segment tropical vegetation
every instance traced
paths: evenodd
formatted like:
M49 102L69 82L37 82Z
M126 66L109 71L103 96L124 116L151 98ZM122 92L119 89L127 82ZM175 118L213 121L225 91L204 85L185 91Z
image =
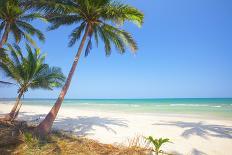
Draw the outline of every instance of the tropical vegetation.
M14 120L17 116L21 107L22 103L20 101L24 94L30 89L40 89L53 90L53 88L60 87L62 86L65 80L65 77L61 71L61 69L57 67L51 67L45 63L45 54L41 54L40 49L33 49L27 44L26 46L27 56L24 56L21 48L17 45L12 46L8 43L8 47L5 51L0 53L0 66L2 70L6 75L8 77L15 81L15 85L17 85L18 89L17 93L18 93L17 99L15 104L10 113L6 115L5 120Z
M45 38L42 32L31 25L31 22L37 19L40 19L45 20L40 13L31 11L31 7L25 7L25 0L0 0L0 36L2 32L2 36L0 42L0 47L1 49L5 43L6 45L9 36L11 33L16 43L19 43L22 39L23 38L27 41L33 45L36 45L34 39L33 41L32 36L36 36L39 40L43 41L46 39Z
M70 72L57 100L52 108L43 121L38 125L37 132L41 135L46 135L50 130L60 108L62 103L71 83L72 78L85 45L86 44L85 52L85 56L88 56L92 47L92 40L94 39L97 45L100 38L103 42L105 47L105 53L107 57L111 54L112 44L118 50L120 54L124 54L128 46L134 53L138 49L137 44L134 40L131 34L120 27L122 25L127 21L132 22L140 26L143 24L143 15L140 11L135 8L128 5L110 0L67 0L65 1L57 0L57 3L54 3L54 10L51 9L53 3L49 2L47 3L43 1L43 6L40 2L40 5L36 8L42 11L47 13L46 16L51 24L48 30L53 30L58 28L61 26L75 25L76 26L69 36L70 37L69 46L73 46L77 40L81 39L80 45L78 49L71 68ZM62 6L63 9L57 9L57 6L60 7Z
M146 138L148 142L152 143L154 147L154 150L153 151L157 154L155 155L160 155L158 154L164 152L161 150L161 146L166 143L170 143L171 141L167 138L163 138L155 139L151 136L147 137L149 138Z
M122 155L144 155L151 154L151 150L146 148L135 146L137 145L130 145L129 147L109 144L103 144L93 140L82 137L79 137L58 131L52 131L45 139L41 139L35 136L30 132L33 127L21 122L15 122L11 125L7 124L2 124L0 121L0 154L6 155L11 154L30 155L39 154L43 155L52 154L50 155L57 154L61 154L70 155L68 154L77 155L75 154L82 155L109 155L113 154ZM14 136L11 134L14 133Z
M113 47L121 54L125 53L128 48L134 53L137 51L138 47L136 42L131 34L122 28L125 22L131 22L135 24L139 27L142 26L144 16L142 12L132 6L113 0L48 0L0 0L0 33L1 37L0 44L0 67L6 75L15 81L15 83L18 87L18 96L15 104L11 111L6 118L8 120L14 120L17 116L22 104L20 101L24 94L30 89L35 89L39 88L51 90L54 88L63 86L59 96L54 105L43 121L37 126L36 131L40 136L47 135L50 131L70 85L75 71L83 51L85 56L89 55L94 44L97 46L101 40L104 45L105 56L110 56ZM39 48L33 49L27 44L26 48L28 55L24 56L20 47L17 45L12 46L8 44L7 49L3 49L3 45L7 45L9 36L12 35L16 43L19 43L23 38L31 44L36 45L32 38L34 35L40 40L44 41L45 38L42 32L30 24L37 19L45 19L51 24L48 30L55 30L62 26L74 25L75 27L70 34L68 46L73 46L76 42L80 40L80 44L76 54L66 81L63 83L65 78L60 69L56 67L49 67L49 65L44 62L45 56L41 54Z

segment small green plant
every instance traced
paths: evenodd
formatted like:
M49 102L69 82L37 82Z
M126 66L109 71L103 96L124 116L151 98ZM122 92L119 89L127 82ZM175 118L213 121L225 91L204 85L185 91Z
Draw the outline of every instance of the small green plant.
M26 132L25 134L24 132L24 140L25 144L29 147L34 147L39 145L39 140L36 138L30 133Z
M164 138L163 140L163 138L155 139L151 136L150 135L147 139L146 137L146 140L153 144L155 149L152 150L157 154L155 155L160 155L158 154L163 152L164 151L160 150L161 146L165 143L171 143L171 142L168 138Z

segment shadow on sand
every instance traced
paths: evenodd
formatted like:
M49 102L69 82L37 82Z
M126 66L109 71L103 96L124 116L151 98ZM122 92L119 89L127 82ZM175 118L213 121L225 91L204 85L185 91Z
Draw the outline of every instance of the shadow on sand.
M128 127L126 120L124 120L117 118L96 117L90 117L84 116L86 117L66 118L59 118L54 122L53 129L59 129L66 132L72 133L78 136L83 136L90 135L93 130L94 132L94 127L100 127L104 128L109 131L110 131L115 134L118 133L113 129L113 125L114 126ZM40 121L42 121L46 115L44 114L39 115L26 113L20 113L20 117L19 118L28 122L29 123L33 124L38 125Z
M227 138L232 139L232 127L230 126L219 125L209 124L202 122L186 122L178 121L174 121L172 122L165 122L154 124L152 125L161 125L174 126L178 127L183 128L185 129L181 135L182 136L186 138L188 138L193 135L196 135L205 138L206 140L208 136L219 137L223 138Z
M94 131L94 127L100 127L104 128L109 131L113 132L115 134L117 133L113 128L112 126L116 126L127 127L127 124L125 120L109 118L101 117L78 117L76 118L69 118L59 119L54 123L54 127L57 128L65 130L70 131L75 134L79 136L85 136L91 134L91 131Z
M194 148L195 149L193 149L191 154L194 155L207 155L207 154L199 150Z

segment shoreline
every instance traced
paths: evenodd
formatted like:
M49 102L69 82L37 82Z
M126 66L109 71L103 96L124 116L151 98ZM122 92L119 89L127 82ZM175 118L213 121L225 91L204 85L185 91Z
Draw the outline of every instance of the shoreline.
M78 109L78 110L98 112L106 111L112 113L137 114L135 115L155 115L175 117L189 117L207 119L232 120L232 104L228 103L190 103L171 103L173 102L167 103L151 103L149 104L141 102L142 103L126 102L121 103L113 102L113 104L111 99L108 104L108 102L101 103L103 102L88 102L89 100L85 101L85 102L78 100L74 102L69 100L64 102L62 105L63 108ZM54 103L50 101L38 100L29 100L27 101L23 101L23 105L33 106L52 107ZM5 105L13 104L16 102L12 100L8 101L0 100L0 104Z
M185 154L192 154L197 151L212 155L224 155L226 150L230 150L232 146L232 120L213 119L192 117L188 116L171 116L154 114L150 115L145 114L141 115L130 113L125 113L105 111L85 110L75 109L63 106L60 110L58 117L54 124L54 129L69 131L78 136L82 136L99 141L100 142L110 144L122 144L127 145L128 139L132 139L138 135L145 136L149 136L151 135L157 138L161 137L170 139L173 143L164 145L162 149L170 153ZM20 113L19 118L32 122L39 118L42 120L51 107L47 106L23 105ZM0 114L9 112L12 104L0 104Z
M127 111L123 109L122 110L116 109L113 110L109 109L94 109L96 104L92 106L92 104L87 104L90 106L88 107L84 107L84 108L79 105L62 105L61 108L69 109L71 110L75 109L77 110L86 112L87 111L92 113L97 112L102 113L106 112L107 113L119 114L117 113L124 114L131 114L143 116L156 116L175 117L181 117L186 118L184 117L201 119L213 120L232 121L232 117L228 116L217 115L206 113L188 113L190 114L182 113L178 112L172 113L172 111L168 112L168 111L163 112L153 111L155 112L145 111L131 111L129 110ZM52 104L45 104L41 105L35 104L29 103L31 104L24 103L23 106L42 107L46 108L50 108L54 105ZM12 105L16 102L14 101L1 101L0 99L0 105L7 107L14 106ZM1 113L1 108L0 111Z

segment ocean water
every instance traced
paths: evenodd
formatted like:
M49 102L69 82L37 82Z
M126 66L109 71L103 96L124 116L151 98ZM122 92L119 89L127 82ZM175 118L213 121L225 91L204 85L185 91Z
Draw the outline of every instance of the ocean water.
M188 98L184 99L66 99L62 106L87 110L106 111L118 112L117 111L128 113L157 114L175 114L199 116L219 117L221 118L232 119L232 98ZM55 99L24 99L23 102L24 105L32 105L51 106L55 103ZM13 99L1 99L0 102L1 103L7 104L14 101Z

